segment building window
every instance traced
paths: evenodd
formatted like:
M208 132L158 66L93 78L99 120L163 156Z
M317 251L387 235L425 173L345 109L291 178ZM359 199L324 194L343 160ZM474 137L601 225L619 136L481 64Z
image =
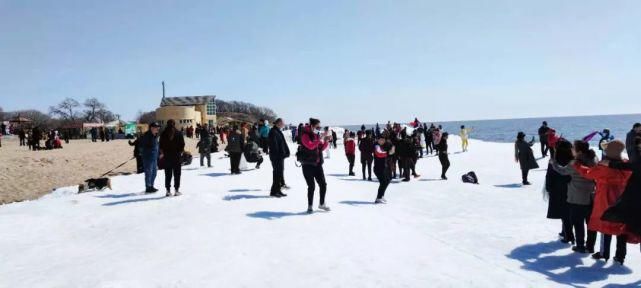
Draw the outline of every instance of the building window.
M211 99L207 104L207 115L216 115L216 108L215 99Z

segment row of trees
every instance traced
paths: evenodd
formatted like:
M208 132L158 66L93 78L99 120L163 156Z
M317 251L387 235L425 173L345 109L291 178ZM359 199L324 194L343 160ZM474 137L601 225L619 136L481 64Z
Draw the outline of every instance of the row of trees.
M276 119L277 115L272 109L255 105L254 104L238 101L232 101L228 102L221 100L216 99L217 113L224 113L228 112L235 113L241 113L251 115L259 119L265 119L270 121L270 122Z
M119 119L120 116L108 110L106 105L95 98L86 99L82 104L73 98L67 98L55 106L50 106L49 111L50 114L66 121L73 122L80 120L87 122L97 123L104 122L110 122ZM80 109L84 106L84 110Z

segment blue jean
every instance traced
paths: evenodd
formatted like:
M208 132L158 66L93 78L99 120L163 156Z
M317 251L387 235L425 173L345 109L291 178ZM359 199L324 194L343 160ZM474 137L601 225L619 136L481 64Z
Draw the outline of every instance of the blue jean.
M145 182L146 188L149 188L154 186L155 179L157 174L158 166L156 157L151 157L153 158L149 158L143 159L143 163L145 178Z

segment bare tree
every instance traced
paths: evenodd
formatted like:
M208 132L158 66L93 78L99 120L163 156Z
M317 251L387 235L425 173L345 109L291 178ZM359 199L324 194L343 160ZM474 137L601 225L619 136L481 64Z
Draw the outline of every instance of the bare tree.
M14 117L18 116L26 118L32 121L30 125L44 127L49 127L53 125L52 118L48 115L37 110L18 110L20 111L8 112L6 113L6 117Z
M4 114L3 109L4 108L0 107L0 121L4 121Z
M137 119L138 123L143 124L148 124L156 121L156 115L155 111L144 112L140 111L138 113Z
M83 104L86 108L84 112L85 114L85 120L89 122L97 122L97 121L99 117L97 117L98 111L106 109L106 108L105 104L101 103L98 99L94 98L89 98Z
M99 120L104 123L110 122L116 120L116 118L112 112L108 110L104 109L99 109L101 110L96 111L96 115Z
M76 108L80 106L80 103L74 99L70 98L66 98L65 100L60 103L56 106L52 106L49 108L50 114L55 115L65 120L70 121L75 121L77 118L77 113Z

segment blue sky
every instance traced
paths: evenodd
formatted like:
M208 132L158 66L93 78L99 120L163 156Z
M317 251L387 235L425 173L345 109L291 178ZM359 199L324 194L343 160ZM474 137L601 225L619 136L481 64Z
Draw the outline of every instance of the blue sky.
M161 97L161 80L166 81L168 96L213 94L224 100L240 100L271 107L288 121L299 122L311 116L319 117L325 124L355 124L388 120L410 120L415 116L427 120L460 120L572 115L639 113L641 106L641 1L288 1L58 1L0 0L0 105L6 110L33 108L44 110L66 97L81 99L97 97L126 119L133 119L138 111L156 109Z

